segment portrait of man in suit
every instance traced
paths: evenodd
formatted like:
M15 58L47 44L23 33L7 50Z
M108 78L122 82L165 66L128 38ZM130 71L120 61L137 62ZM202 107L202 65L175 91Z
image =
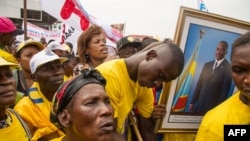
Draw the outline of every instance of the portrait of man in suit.
M189 112L194 112L200 114L205 114L206 112L214 107L226 99L227 99L231 86L232 82L232 78L230 72L230 64L225 57L228 51L228 43L225 41L220 41L217 46L216 48L215 55L215 59L211 61L205 63L203 67L196 86L193 96L189 105Z

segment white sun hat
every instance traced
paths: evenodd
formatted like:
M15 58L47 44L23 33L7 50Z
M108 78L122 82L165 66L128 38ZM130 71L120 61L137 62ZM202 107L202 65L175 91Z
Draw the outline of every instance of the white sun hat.
M46 48L50 50L56 50L56 49L60 50L67 51L67 49L63 47L60 43L56 41L52 41L52 42L48 44Z
M36 72L34 71L36 71L38 67L42 66L42 65L47 63L50 62L57 60L60 60L61 64L62 63L68 60L68 59L64 57L60 57L50 50L46 49L44 49L33 56L30 61L30 66L31 72L32 74Z

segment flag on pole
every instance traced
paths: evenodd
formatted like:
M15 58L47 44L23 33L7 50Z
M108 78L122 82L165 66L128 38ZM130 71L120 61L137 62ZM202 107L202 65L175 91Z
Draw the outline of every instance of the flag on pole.
M204 0L198 0L198 9L201 11L208 12L208 10L204 2L202 1Z
M199 53L199 51L201 44L202 37L205 32L202 30L200 30L200 37L197 42L196 45L195 49L188 61L186 66L184 68L183 72L179 78L180 78L178 83L177 86L176 91L177 93L175 94L172 106L172 111L175 112L184 112L186 105L187 101L191 86L192 81L196 70L197 60Z

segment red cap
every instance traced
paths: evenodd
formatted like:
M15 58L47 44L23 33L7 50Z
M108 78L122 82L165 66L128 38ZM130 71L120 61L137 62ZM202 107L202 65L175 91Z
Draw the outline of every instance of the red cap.
M8 18L6 17L0 17L0 33L12 33L12 32L16 35L20 35L24 33L25 32L21 29L17 29L13 22Z

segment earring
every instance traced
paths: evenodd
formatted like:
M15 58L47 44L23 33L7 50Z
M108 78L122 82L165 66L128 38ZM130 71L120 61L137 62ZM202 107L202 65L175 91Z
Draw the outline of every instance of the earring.
M85 56L88 60L90 58L89 54L85 54Z

